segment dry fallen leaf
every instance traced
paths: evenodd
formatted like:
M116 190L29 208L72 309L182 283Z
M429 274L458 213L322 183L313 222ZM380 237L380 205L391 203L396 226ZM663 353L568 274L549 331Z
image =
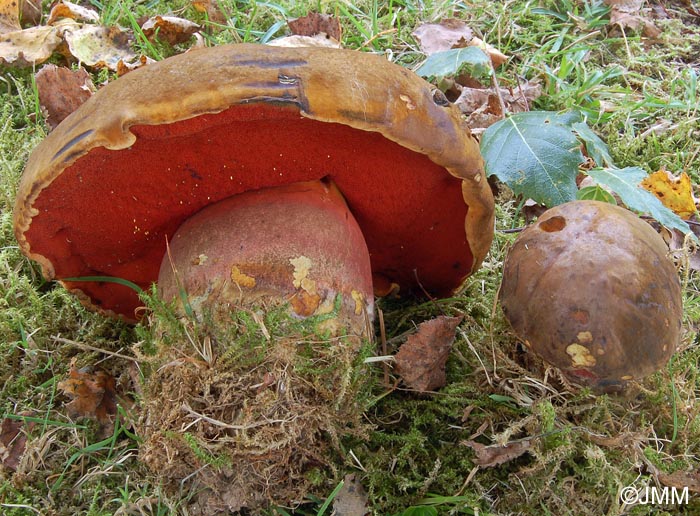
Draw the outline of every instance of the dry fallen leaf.
M687 487L690 492L700 493L700 471L678 471L668 474L658 471L656 475L658 479L663 485L674 488L681 489L681 490Z
M91 96L95 89L89 74L82 68L75 70L50 64L43 66L35 76L35 81L41 107L46 116L47 124L53 129L64 119Z
M421 51L428 55L456 48L463 48L467 46L476 46L482 49L491 59L493 66L499 66L509 58L489 44L474 36L471 30L464 21L456 19L445 19L437 23L428 23L420 25L414 30L412 34L419 43Z
M193 0L192 5L198 12L205 13L208 20L216 24L223 24L226 22L226 18L220 9L216 0Z
M0 65L5 64L15 66L29 66L41 63L45 61L50 57L61 42L57 29L55 27L39 26L4 34L0 41Z
M325 34L322 33L315 36L304 36L296 35L279 38L268 42L268 45L282 47L316 47L341 48L340 42L333 38Z
M91 372L85 369L76 370L75 359L72 360L68 379L58 383L58 388L72 400L66 406L69 415L74 418L85 418L94 419L100 424L102 436L110 435L113 431L114 417L117 412L117 405L114 378L106 372L99 370Z
M72 55L80 62L86 66L98 68L107 68L115 72L119 61L130 62L139 61L139 57L134 53L130 45L130 35L117 27L106 27L94 25L68 29L64 31L64 38Z
M343 486L338 492L333 501L333 514L336 516L363 516L369 512L367 508L368 502L368 496L361 483L355 474L347 474L344 478L344 482Z
M23 428L29 431L34 427L34 422L27 422L22 419L6 418L1 422L0 433L0 464L9 471L16 471L26 447L27 435ZM23 413L22 415L32 415L29 413Z
M610 25L617 25L622 29L629 28L633 30L637 30L641 28L643 35L652 38L656 38L662 33L653 23L653 22L643 15L642 8L646 0L605 0L605 4L611 7L610 16Z
M192 35L200 29L199 25L189 20L173 16L156 16L147 20L141 27L146 37L152 42L156 39L167 42L170 46L186 42L191 39Z
M666 207L670 209L684 220L688 219L697 212L692 185L690 178L685 172L678 177L664 170L660 170L650 175L641 182L641 186L655 195Z
M339 20L335 17L331 15L312 12L307 15L299 18L288 21L288 25L293 35L308 36L315 36L321 33L324 33L337 41L341 41L341 26Z
M19 21L20 13L19 7L16 0L0 0L0 34L5 34L7 33L21 30L20 19Z
M47 25L54 25L58 19L71 19L77 21L85 21L95 23L100 21L99 13L93 9L86 8L65 0L62 2L57 4L51 9L47 23Z
M531 445L531 440L524 440L511 442L504 445L484 445L475 441L462 441L461 443L473 449L476 455L474 462L478 465L484 467L493 467L515 459L527 452Z
M483 129L504 118L504 114L498 96L493 88L475 88L463 86L455 86L460 92L459 96L454 102L464 114L468 115L467 123L471 129ZM518 88L508 89L500 88L501 98L509 114L528 111L532 102L542 95L542 89L540 84L536 82L524 82Z
M21 25L25 27L30 26L35 26L40 23L42 14L42 5L40 0L20 0L20 19Z
M395 356L396 371L409 388L425 393L446 385L445 365L455 337L456 329L463 318L440 316L432 320L421 323L416 333L408 337Z

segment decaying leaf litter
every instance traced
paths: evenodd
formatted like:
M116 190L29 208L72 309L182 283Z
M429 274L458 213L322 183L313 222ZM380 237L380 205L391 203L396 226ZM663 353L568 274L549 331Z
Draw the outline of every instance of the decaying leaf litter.
M522 357L512 342L494 333L482 343L474 335L484 331L480 317L487 321L492 309L489 303L470 305L463 300L448 308L456 315L468 314L461 327L470 339L470 347L458 342L448 365L448 384L431 400L395 393L386 398L385 414L402 414L405 422L412 416L406 429L399 423L385 422L384 436L373 436L389 449L390 440L380 440L387 434L405 439L395 450L414 451L415 455L407 464L400 453L394 456L395 469L408 468L402 476L409 494L402 507L430 498L434 486L455 485L453 491L439 491L441 495L463 495L462 506L480 507L480 496L469 497L469 492L476 486L488 492L488 479L500 476L468 475L477 459L462 451L457 457L444 449L423 455L418 443L411 443L410 437L420 435L421 428L431 424L429 419L459 422L455 415L464 413L474 399L480 403L461 423L466 431L443 434L436 432L436 437L449 442L458 434L480 440L482 445L497 442L515 450L518 437L541 436L525 456L534 458L525 462L505 454L505 464L515 460L519 465L514 470L504 469L498 473L516 475L508 480L514 483L525 474L554 479L578 460L609 474L614 479L635 480L639 465L665 485L679 485L692 477L683 470L693 463L691 457L675 471L668 471L671 455L666 455L662 444L654 434L668 432L668 421L685 418L685 426L692 423L694 406L691 399L672 396L674 403L668 401L669 386L663 375L642 386L641 391L648 401L659 405L654 413L644 402L641 409L627 404L625 400L586 398L585 394L577 400L575 393L557 373L541 364L541 376L536 375L538 363L530 370L522 368L532 357ZM370 501L380 487L399 496L392 486L392 476L380 470L371 471L386 456L373 463L371 454L362 455L360 444L352 450L365 470L365 481L370 489ZM488 263L465 295L475 297L483 296L485 283L498 263ZM685 366L684 380L676 389L684 389L693 382L693 349L683 349ZM688 439L687 426L674 427L675 431L666 435L681 435L676 449L692 454L694 446ZM419 320L440 314L437 306L428 303L417 310L408 309L407 313ZM459 378L465 371L468 376L478 376L484 387L480 397ZM607 455L629 446L635 461L627 462L624 454L619 469ZM399 331L405 311L386 312L390 332ZM642 433L629 443L612 442L627 426ZM614 507L614 492L602 498L607 507ZM602 479L586 479L585 474L581 480L582 485L600 483ZM592 503L584 486L580 504ZM402 409L399 401L415 403L416 409ZM449 480L456 470L464 472L462 477ZM607 440L599 435L602 428L609 432ZM418 462L423 465L416 475L412 471ZM481 433L470 431L487 423ZM692 343L692 335L687 335L683 342ZM655 415L651 423L644 411ZM381 413L375 413L379 421L383 421ZM393 505L394 510L400 510L403 505ZM389 339L389 348L397 342ZM468 480L466 489L458 489ZM502 238L496 247L505 245ZM437 456L440 462L429 462Z

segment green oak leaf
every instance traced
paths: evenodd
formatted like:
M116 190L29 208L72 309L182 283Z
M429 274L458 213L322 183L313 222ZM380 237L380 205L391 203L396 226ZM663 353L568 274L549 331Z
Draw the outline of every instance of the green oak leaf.
M513 115L489 127L482 136L480 148L485 161L487 175L494 175L512 189L515 193L551 207L576 199L577 192L576 179L579 165L584 159L579 141L572 129L573 125L582 121L580 113L572 112L561 114L539 111L533 111Z

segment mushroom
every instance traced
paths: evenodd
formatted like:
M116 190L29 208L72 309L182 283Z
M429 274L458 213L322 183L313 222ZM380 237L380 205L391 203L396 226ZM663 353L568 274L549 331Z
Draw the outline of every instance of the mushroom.
M483 260L493 236L493 200L485 178L478 147L459 115L440 92L409 71L382 58L360 52L317 48L291 49L252 45L234 45L194 50L136 70L105 86L56 128L32 153L22 178L14 212L15 235L23 252L41 265L45 278L59 280L89 307L133 321L140 301L134 290L112 281L77 281L73 278L101 276L126 279L145 289L158 279L160 292L166 301L186 302L199 311L273 299L288 303L299 317L330 312L338 302L343 305L337 326L348 325L356 334L365 334L374 291L384 293L397 284L404 293L424 291L440 297L454 293ZM187 300L179 298L180 286L187 292Z
M629 380L642 378L663 367L676 349L681 334L682 306L680 282L674 265L667 257L668 247L650 225L626 209L599 201L574 201L550 209L517 237L505 260L500 299L505 315L518 336L528 348L561 370L570 378L597 391L609 392L623 389Z

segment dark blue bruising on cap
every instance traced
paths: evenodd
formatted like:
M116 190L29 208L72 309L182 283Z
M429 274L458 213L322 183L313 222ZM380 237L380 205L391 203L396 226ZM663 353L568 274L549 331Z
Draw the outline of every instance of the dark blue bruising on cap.
M67 151L73 146L85 138L91 135L95 130L91 129L80 134L73 138L68 142L54 155L52 159L55 160L59 158L63 154ZM74 156L75 153L71 153L71 154L63 160L66 161L70 158Z
M296 60L274 61L260 60L255 59L241 60L237 60L233 59L234 64L242 66L253 66L263 68L293 67L308 65L307 61L298 59Z

